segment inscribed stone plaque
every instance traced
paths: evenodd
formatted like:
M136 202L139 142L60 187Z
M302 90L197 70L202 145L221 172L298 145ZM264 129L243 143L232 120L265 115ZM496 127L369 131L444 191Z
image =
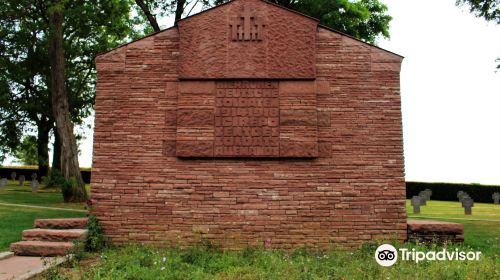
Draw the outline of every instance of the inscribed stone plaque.
M279 90L277 81L239 80L241 81L217 81L216 86L215 134L214 151L214 156L219 157L279 157L279 117L280 113L279 102Z

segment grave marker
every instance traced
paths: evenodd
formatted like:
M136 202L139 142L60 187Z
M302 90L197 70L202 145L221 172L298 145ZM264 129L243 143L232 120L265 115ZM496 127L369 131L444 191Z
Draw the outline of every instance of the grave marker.
M1 178L0 181L0 188L6 188L8 182L6 178Z
M413 207L413 213L416 214L420 214L420 208L422 201L421 197L419 196L413 196L411 200L411 204Z
M460 202L463 202L461 201L465 198L470 198L470 197L466 192L460 191L457 194L457 196Z
M494 193L493 193L492 197L494 201L494 204L499 204L500 198L500 193L496 192Z
M427 198L427 195L423 192L420 192L418 196L421 198L421 204L419 205L424 206L426 205Z
M425 189L424 192L426 194L427 198L427 200L430 200L432 195L432 190L428 189Z
M20 175L18 179L19 181L19 186L22 187L24 186L25 178L25 176L24 175Z
M470 198L464 198L462 201L462 206L464 209L465 215L471 215L472 213L472 208L474 205L473 200Z
M39 185L39 182L35 179L31 181L30 184L31 189L33 193L37 193Z

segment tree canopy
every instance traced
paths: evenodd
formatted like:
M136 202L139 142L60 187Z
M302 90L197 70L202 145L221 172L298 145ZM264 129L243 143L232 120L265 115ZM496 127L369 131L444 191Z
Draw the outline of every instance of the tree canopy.
M389 23L392 19L387 13L387 8L384 4L377 0L360 0L356 1L342 0L269 0L269 1L319 19L321 24L370 43L376 43L378 36L389 38ZM176 21L182 17L190 15L194 4L201 5L201 9L219 5L229 0L172 0L168 1L162 0L135 0L137 6L155 31L159 31L159 26L157 21L157 17L174 14ZM190 9L186 10L189 5Z
M482 17L488 21L493 21L497 23L495 24L500 24L500 0L457 0L456 3L459 6L467 6L469 9L469 11L478 17Z
M49 133L55 127L51 104L49 54L48 56L49 12L50 1L6 0L0 6L0 123L1 127L0 144L1 155L16 150L23 135L30 130L37 131L39 165L43 169L48 169L48 151ZM93 60L96 54L122 43L132 33L131 1L113 0L98 0L94 1L74 0L65 2L65 14L63 26L66 72L65 80L69 98L69 104L72 120L78 125L91 113L95 94L95 68Z

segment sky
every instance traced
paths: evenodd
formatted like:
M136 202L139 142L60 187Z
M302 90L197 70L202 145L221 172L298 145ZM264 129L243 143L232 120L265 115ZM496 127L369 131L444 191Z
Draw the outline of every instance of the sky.
M390 29L391 39L378 42L380 46L404 56L401 73L401 90L403 121L405 167L407 181L454 182L492 184L500 184L500 71L495 74L495 59L500 56L500 27L472 15L464 8L455 7L455 0L421 0L417 1L385 0L390 14L393 18Z
M406 181L500 184L500 71L495 72L495 59L500 56L500 27L470 14L465 8L455 7L455 0L380 0L390 8L388 12L393 18L390 27L391 39L378 41L378 46L404 56L401 73L401 90ZM80 144L80 166L91 167L92 155L92 130L84 129L86 137ZM173 24L173 18L163 18L160 22L163 29ZM88 118L88 123L93 124L93 118Z

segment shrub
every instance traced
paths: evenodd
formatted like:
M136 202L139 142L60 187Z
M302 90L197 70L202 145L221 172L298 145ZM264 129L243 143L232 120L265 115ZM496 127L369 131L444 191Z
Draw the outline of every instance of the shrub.
M71 199L76 196L74 194L78 192L76 188L77 184L77 183L75 178L70 178L68 179L64 179L64 181L61 186L61 190L63 195L63 198L65 202L71 202Z
M89 252L96 252L100 251L106 247L106 239L103 233L102 228L97 219L95 215L91 215L88 217L87 228L88 232L87 233L87 237L85 243L85 250Z
M47 189L48 188L61 188L65 181L65 179L60 172L61 171L56 170L52 170L50 176L48 177L42 177L42 183L44 183Z

